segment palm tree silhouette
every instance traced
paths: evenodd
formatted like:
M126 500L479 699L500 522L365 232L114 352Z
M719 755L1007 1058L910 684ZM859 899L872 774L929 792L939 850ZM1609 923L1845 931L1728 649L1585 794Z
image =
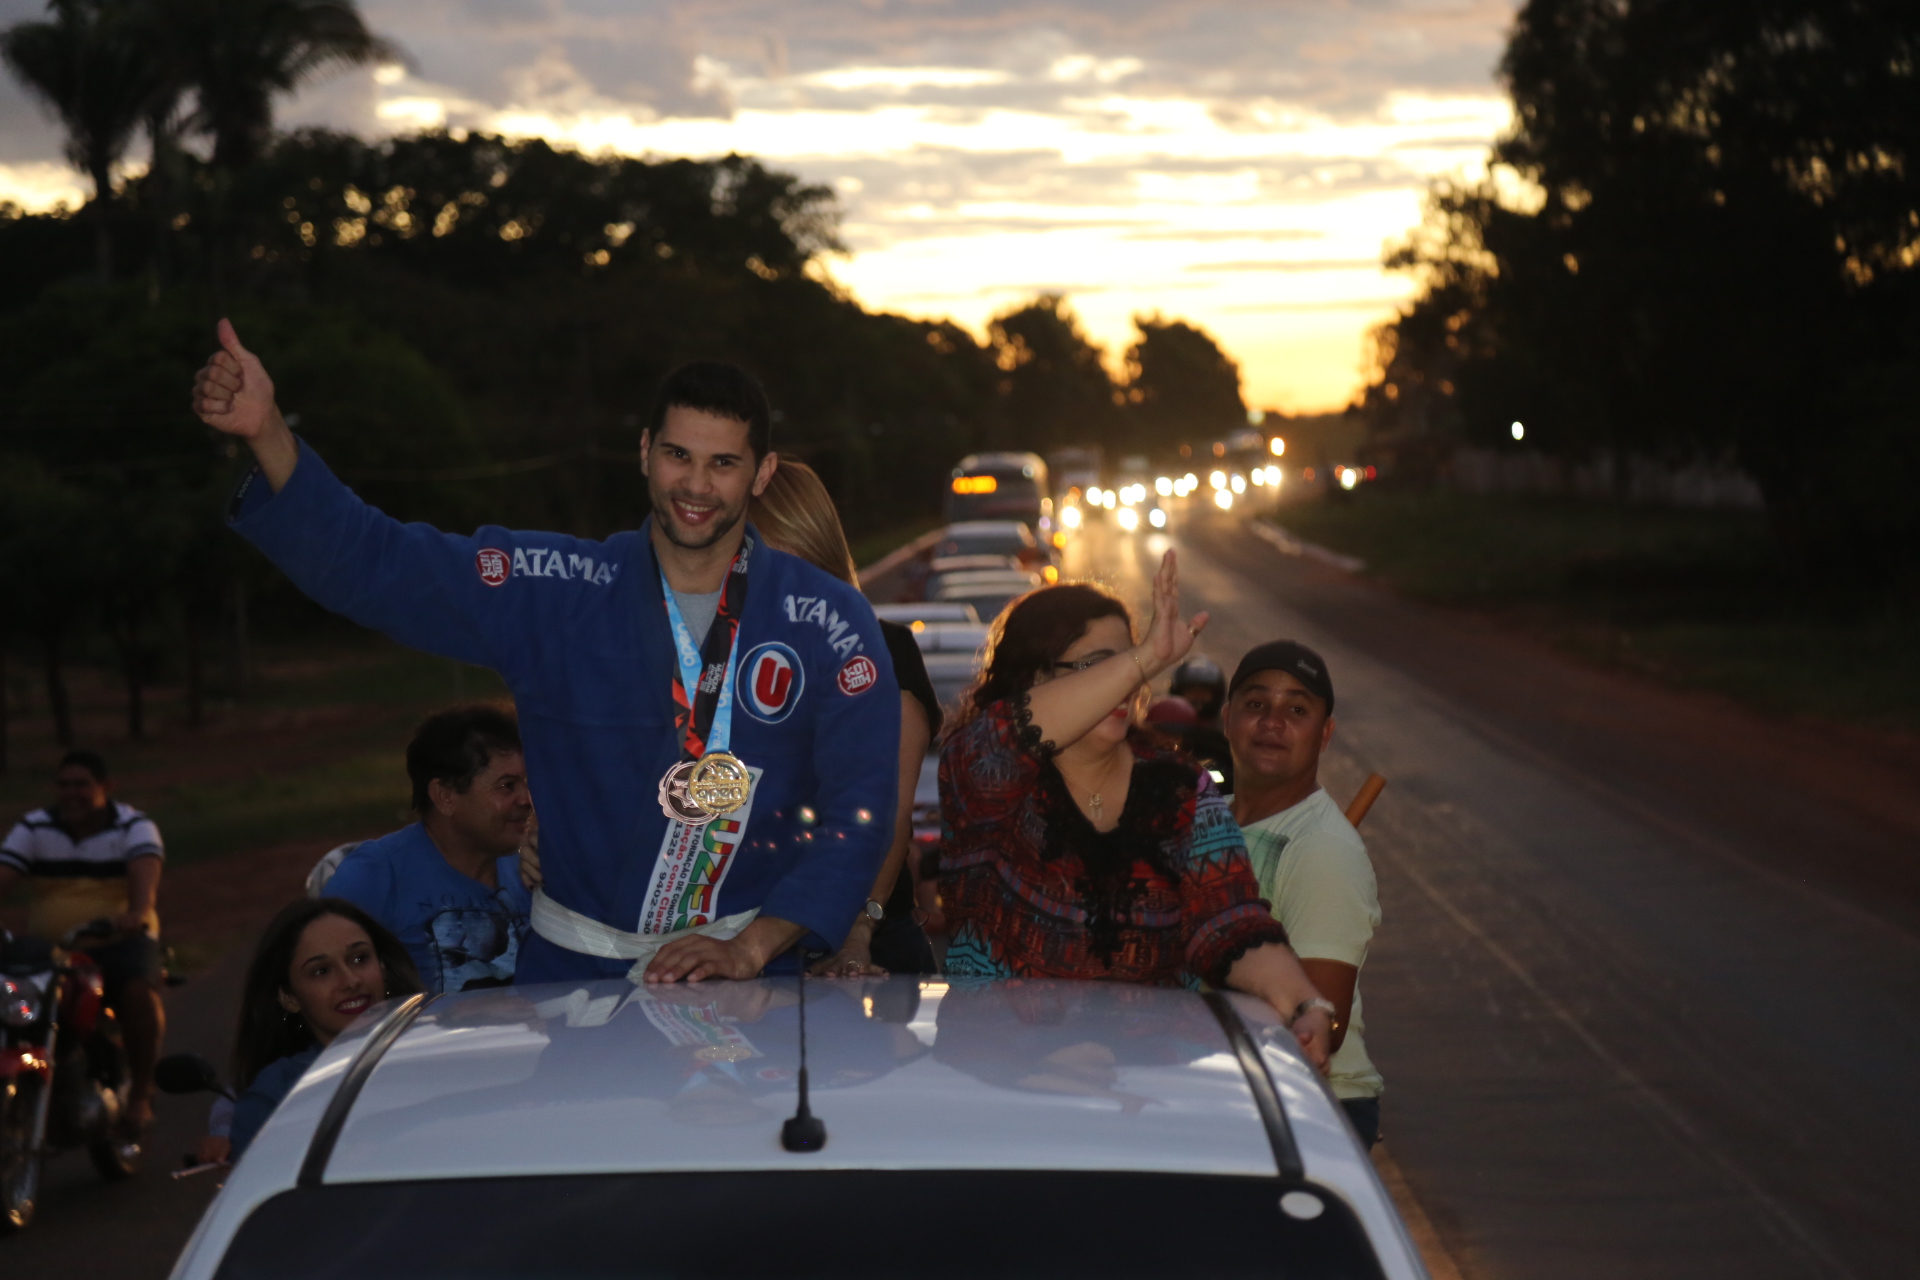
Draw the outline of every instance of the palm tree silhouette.
M143 125L151 136L156 168L168 169L181 129L212 138L216 185L223 199L230 198L235 176L261 157L272 137L274 99L334 69L405 59L396 45L370 32L352 0L49 0L47 20L22 22L0 33L0 56L20 81L52 109L67 132L66 155L92 178L97 270L103 279L112 277L111 207L114 169ZM183 118L180 107L190 99L193 107ZM232 210L221 219L232 232Z
M179 0L167 6L172 46L198 102L189 127L214 139L213 164L235 174L259 158L272 138L273 100L334 69L405 60L397 46L370 32L352 0Z
M67 132L66 155L93 180L94 196L88 207L95 224L96 269L103 280L112 273L111 205L114 170L167 80L163 63L143 39L134 6L105 0L50 0L50 20L22 22L0 33L0 55L19 80L55 112Z

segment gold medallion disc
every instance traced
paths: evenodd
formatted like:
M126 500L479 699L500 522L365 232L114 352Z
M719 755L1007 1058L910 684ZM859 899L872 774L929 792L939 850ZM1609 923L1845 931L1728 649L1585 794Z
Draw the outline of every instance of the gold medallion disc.
M710 817L722 817L738 810L746 804L750 796L752 777L748 767L738 758L726 752L712 752L699 759L687 779L686 790L688 798Z

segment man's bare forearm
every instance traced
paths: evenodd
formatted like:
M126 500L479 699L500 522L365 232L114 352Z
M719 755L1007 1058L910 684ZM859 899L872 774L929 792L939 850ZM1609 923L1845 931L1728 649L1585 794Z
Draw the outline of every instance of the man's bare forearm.
M129 892L128 907L130 913L144 916L154 910L157 902L157 888L161 876L162 860L159 856L148 855L133 859L128 865Z
M737 942L758 960L756 969L764 969L766 964L797 942L806 933L803 927L787 921L762 915L750 922L738 937Z
M299 444L276 406L262 430L248 441L256 461L273 492L278 493L291 478L299 460Z

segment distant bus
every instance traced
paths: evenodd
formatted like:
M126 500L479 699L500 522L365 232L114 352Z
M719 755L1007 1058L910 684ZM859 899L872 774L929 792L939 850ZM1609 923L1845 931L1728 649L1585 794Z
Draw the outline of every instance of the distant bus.
M1055 489L1053 496L1057 501L1065 497L1068 492L1076 488L1082 491L1100 485L1103 465L1103 452L1099 447L1080 446L1060 449L1046 456Z
M1046 463L1036 453L997 452L969 455L953 470L944 508L949 523L977 520L1018 520L1028 525L1039 539L1045 540L1052 530L1052 507Z

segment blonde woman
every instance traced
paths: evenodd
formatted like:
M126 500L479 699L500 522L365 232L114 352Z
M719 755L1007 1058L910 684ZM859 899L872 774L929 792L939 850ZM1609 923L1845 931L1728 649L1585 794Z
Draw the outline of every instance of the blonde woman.
M915 919L911 877L902 875L910 848L913 799L923 760L941 722L941 710L911 630L883 620L881 624L901 692L901 733L899 763L899 794L894 841L872 886L864 912L855 920L841 950L815 970L832 975L878 974L883 972L932 973L935 969L931 946ZM834 504L818 474L805 464L783 456L771 481L753 502L748 516L768 544L806 561L856 587L858 573Z

